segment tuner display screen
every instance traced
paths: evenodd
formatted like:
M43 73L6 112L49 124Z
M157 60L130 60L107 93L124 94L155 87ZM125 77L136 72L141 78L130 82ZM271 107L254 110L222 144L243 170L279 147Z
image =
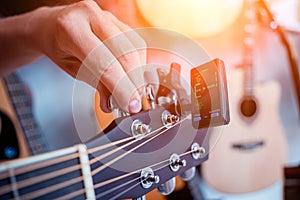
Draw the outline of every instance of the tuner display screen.
M224 66L223 62L219 59L216 59L192 69L191 72L191 106L193 126L197 129L214 126L224 125L229 123L229 111L227 90L226 77Z

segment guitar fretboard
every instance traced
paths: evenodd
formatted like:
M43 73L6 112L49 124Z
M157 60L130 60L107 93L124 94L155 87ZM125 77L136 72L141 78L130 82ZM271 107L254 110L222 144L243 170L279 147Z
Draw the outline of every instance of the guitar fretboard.
M91 177L88 157L86 149L84 145L78 145L76 146L44 154L5 163L0 166L0 199L69 199L95 199L92 180Z
M3 77L3 79L6 85L7 91L19 122L21 126L24 135L30 151L33 155L49 151L48 145L41 130L39 126L35 120L32 112L31 101L30 96L26 87L22 82L16 73L13 73Z

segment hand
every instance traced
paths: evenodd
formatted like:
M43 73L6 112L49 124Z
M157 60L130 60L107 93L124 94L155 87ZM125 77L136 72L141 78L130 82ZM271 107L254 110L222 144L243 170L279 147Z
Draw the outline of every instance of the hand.
M107 90L112 94L120 108L126 112L135 113L141 109L141 101L140 94L142 90L144 82L143 77L143 67L146 62L146 46L144 41L129 27L120 21L110 13L101 9L98 4L91 0L87 0L70 5L50 8L46 7L41 8L35 11L28 22L27 28L29 37L35 49L44 53L65 71L75 78L82 80L99 90L101 98L104 98Z

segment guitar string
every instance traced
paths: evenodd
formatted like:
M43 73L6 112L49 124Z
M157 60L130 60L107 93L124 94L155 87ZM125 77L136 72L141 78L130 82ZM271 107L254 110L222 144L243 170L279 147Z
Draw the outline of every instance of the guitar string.
M112 146L114 146L121 143L134 139L136 138L134 136L130 136L132 137L129 137L116 141L106 144L96 147L89 149L88 150L89 153L95 153L95 152L103 150Z
M61 162L61 161L65 161L77 157L77 152L76 154L72 154L54 160L50 160L45 162L39 163L21 168L16 169L16 175L20 175L19 174L28 172L43 167ZM54 172L42 177L36 177L28 179L23 181L19 181L18 187L19 189L25 187L29 186L36 183L43 181L47 178L53 178L60 175L65 172L67 171L65 170L60 170L55 172ZM0 190L0 194L4 194L9 191L11 187L7 186L9 187L1 188ZM155 130L144 136L145 137L146 137L166 127L163 126ZM131 139L135 137L130 137L119 141L114 142L112 143L117 144ZM106 147L112 146L110 144L108 145L103 145ZM120 149L125 147L129 145L125 145L118 149ZM67 169L73 170L74 166ZM97 150L101 149L97 147L93 149L92 150L98 149ZM138 140L134 140L133 143L137 141ZM8 175L6 178L10 177Z
M141 183L137 183L135 184L123 191L119 193L110 199L115 199L119 197L125 193L129 191L140 184ZM99 194L96 196L96 200L97 198L102 196L103 195Z
M116 181L120 180L134 174L141 172L146 167L139 169L129 173L116 177L110 179L96 184L94 185L94 189L98 189L102 187L112 183ZM152 168L158 165L166 163L167 164L160 166L162 167L154 168L153 172L161 169L169 165L169 159L167 159L162 161L161 161L157 163L153 164L149 166L148 167ZM179 155L179 157L182 156L195 152L192 150L190 151L189 151ZM137 178L133 180L136 180L140 178Z
M25 195L25 197L26 198L35 198L57 190L57 188L66 187L70 185L74 184L78 182L78 178L76 178L69 180L72 182L68 183L64 182L58 185L57 187L57 185L49 187L45 189L42 190L44 191L39 191L38 194L33 194L33 192ZM140 178L137 178L122 184L122 185L119 186L111 189L103 194L100 194L100 196L103 196L121 187L129 184L138 179ZM169 165L169 161L168 159L155 164L154 164L149 167L151 167L167 162L168 164L162 166L154 170L155 171L156 171ZM136 186L140 184L140 182L138 182L138 183L132 186L117 196L117 197L130 190ZM183 156L195 152L192 150L190 151L189 151L179 155L179 156ZM64 199L66 197L72 195L70 194L69 194L62 197L60 197L60 199ZM78 193L71 194L74 196L81 194L81 192L76 192ZM94 189L98 189L100 187L94 187ZM23 198L24 196L20 196ZM141 170L136 170L139 171ZM68 180L67 182L69 182Z
M139 180L139 182L138 182L132 186L123 191L121 194L119 193L115 196L111 198L113 199L118 198L118 197L127 192L133 188L141 184L142 182L142 181L139 176L138 178L136 178L124 183L120 186L119 185L117 189L116 187L110 189L110 190L103 193L99 194L95 197L98 197L96 198L104 196L110 193L111 192L113 192L118 189L122 187L123 186L127 185L134 181ZM169 160L170 159L166 159L166 160L160 162L149 166L151 168L155 166L166 162L167 164L164 165L153 170L153 172L157 171L161 169L170 165ZM179 157L196 152L194 150L190 150L190 151L180 154ZM131 175L137 172L140 172L142 169L138 170L137 170L134 172L128 173ZM101 187L94 187L94 189L98 189L106 185L102 185ZM118 178L117 176L116 178ZM122 178L124 178L123 176Z
M55 186L53 186L39 190L39 192L37 193L34 192L28 193L25 195L21 196L21 198L30 199L35 198L39 196L41 196L56 190L57 189L58 189L57 185L53 185ZM61 187L58 188L64 187L67 187L69 181L65 181L67 182L62 182L61 184L57 184ZM73 179L70 180L70 184L74 184L74 181L71 180L77 180L79 179L77 178L82 178L80 177ZM80 182L82 179L79 180ZM55 171L54 174L56 173ZM36 182L38 182L37 180ZM18 188L20 188L19 186ZM21 186L22 188L22 185Z
M16 168L15 170L15 174L18 175L28 172L51 165L52 165L65 161L70 160L77 157L77 153L72 153L74 154L69 154L69 155L54 159L55 160L49 160L34 164L26 166L24 166L20 168ZM92 148L87 150L89 154L90 153L93 153L98 151L103 150L112 146L134 139L137 139L133 136L126 138L103 145L98 147ZM165 127L163 126L153 131L145 136L146 137L155 132ZM9 177L9 174L2 174L0 175L5 175L1 178L4 179ZM1 188L0 190L1 192Z
M108 194L115 191L116 190L133 182L141 178L139 177L137 178L136 178L117 186L110 189L97 195L96 198L99 198ZM156 163L148 167L150 167L151 168L162 163L167 162L168 164L166 164L160 167L153 170L154 172L163 168L169 165L169 160L170 159L166 159L166 160ZM66 196L59 197L59 199L69 199L69 197L75 197L76 195L83 194L84 192L84 190L79 191L81 192L74 192L70 194L64 195ZM137 186L141 183L141 182L142 181L138 182L129 188L120 193L118 193L118 195L113 197L113 199L117 198L126 192ZM179 155L179 157L184 156L186 155L195 152L192 150L187 152L186 152ZM102 186L98 187L95 185L94 189L98 189L104 186L106 185L100 185ZM133 172L129 173L130 175L137 172L141 171L141 169ZM126 176L122 176L122 178L124 178L128 176L128 175Z
M61 200L72 199L79 195L83 194L85 193L85 189L79 189L81 190L77 190L71 193L67 194L63 196L61 196L57 198L53 199L56 200Z
M135 140L134 140L119 147L115 148L115 149L104 154L99 155L101 156L96 157L89 161L91 163L89 164L94 164L94 163L107 157L118 151L123 149L128 146L133 144L139 141L140 140L138 140L134 137ZM141 139L145 139L144 138L152 135L158 131L159 131L164 128L166 127L164 126L161 127L147 134L141 136ZM88 152L90 153L89 149Z
M15 168L15 174L16 176L21 174L26 173L31 171L31 172L37 169L45 167L59 163L76 158L78 157L78 153L73 153L65 156L61 157L51 160L49 160L37 163L31 165L25 166L19 168ZM0 178L3 179L8 178L9 176L7 173L5 177L5 175L2 177ZM1 192L1 188L0 190Z
M138 148L142 145L143 145L148 142L152 140L151 137L149 140L143 143L136 148L133 149L132 151L133 151ZM183 120L179 122L172 126L178 125L176 124L182 123ZM165 132L166 130L161 133L159 135ZM118 141L117 141L118 143L120 142ZM162 128L164 128L163 126ZM120 157L119 159L121 159ZM36 182L38 182L37 180ZM157 130L156 129L156 131L157 131ZM147 134L147 136L148 136L148 135ZM157 137L157 136L156 135L156 137ZM126 137L126 139L127 139L127 138ZM131 139L131 138L130 137L130 139ZM117 160L118 160L118 159L117 158ZM32 169L32 168L31 167L31 169Z
M69 160L77 157L77 153L75 153L67 156L61 157L54 160L48 160L41 163L31 164L33 165L26 166L19 168L15 169L16 175L17 175L35 170L36 169L51 165L57 164L57 163ZM98 147L93 147L95 148L88 149L88 153L92 153L103 150L112 146L134 139L137 139L133 136L126 138L106 144L102 145ZM149 136L149 135L158 131L163 128L165 127L163 126L155 130L144 136L142 138ZM10 176L6 174L6 176L2 177L3 179L8 177ZM138 140L133 140L136 141Z
M42 175L37 177L33 177L20 181L17 182L17 188L20 189L24 188L37 183L53 178L63 175L67 173L73 172L73 171L81 169L81 165L79 164L73 166L49 173L45 174ZM0 191L0 194L4 194L10 192L11 190L10 184L5 186L3 186Z
M188 116L177 122L171 125L170 128L164 130L140 144L134 147L128 151L127 151L121 155L117 157L112 160L111 160L100 167L93 170L92 171L92 175L94 175L105 169L107 167L113 164L119 160L123 158L128 155L128 154L133 152L135 150L146 144L159 136L164 133L171 128L172 128L177 125L188 119Z
M102 191L100 195L99 193L96 197L96 198L106 196L106 195L111 193L118 189L123 187L137 180L138 179L133 179L129 181L118 185L119 186L115 186L110 189L103 192Z
M75 177L77 178L70 179L67 181L62 182L39 190L33 191L29 193L23 194L25 195L20 195L20 198L23 199L33 199L50 193L55 191L72 185L83 181L83 177L81 176L79 177Z

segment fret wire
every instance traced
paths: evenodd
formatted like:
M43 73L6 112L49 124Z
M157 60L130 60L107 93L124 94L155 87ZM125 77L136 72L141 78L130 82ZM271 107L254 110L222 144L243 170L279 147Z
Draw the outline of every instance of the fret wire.
M159 136L164 133L171 128L172 128L177 125L188 119L188 116L186 117L178 122L177 122L170 127L169 129L166 129L162 131L156 135L151 138L150 138L142 143L132 148L132 149L121 155L106 163L100 167L92 171L92 175L94 175L101 171L107 167L111 165L124 157L135 150L146 144Z
M64 182L45 188L35 191L31 192L27 194L23 195L20 196L21 199L31 199L38 198L36 197L42 196L55 191L59 189L61 189L65 187L70 186L76 183L83 181L83 177L81 175L80 177L74 178Z
M21 189L37 183L53 178L60 176L68 172L72 172L76 170L80 169L80 164L73 166L56 171L49 173L41 175L40 175L37 177L33 177L20 181L16 181L16 182L18 189ZM2 194L8 193L7 192L11 191L11 188L9 186L5 186L1 188L0 196Z
M83 189L78 190L76 191L65 195L54 199L55 200L62 200L71 199L81 194L85 193L85 190Z

